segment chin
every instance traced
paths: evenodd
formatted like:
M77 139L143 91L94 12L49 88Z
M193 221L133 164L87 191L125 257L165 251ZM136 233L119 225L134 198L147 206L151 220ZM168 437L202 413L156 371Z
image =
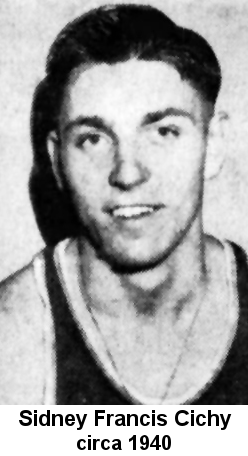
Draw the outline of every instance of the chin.
M166 259L167 255L167 249L158 252L150 251L144 248L138 250L133 249L129 251L127 248L122 250L113 247L107 249L101 248L103 249L98 250L98 257L108 263L115 272L126 274L137 273L147 271L153 269L158 266Z
M165 233L161 232L155 236L148 238L146 235L138 239L131 238L127 236L121 236L120 234L105 232L102 231L100 236L100 230L96 230L96 226L93 225L93 229L86 228L84 234L90 244L93 248L97 257L110 265L113 270L120 273L132 273L146 271L153 269L162 264L171 254L176 249L181 238L180 233Z

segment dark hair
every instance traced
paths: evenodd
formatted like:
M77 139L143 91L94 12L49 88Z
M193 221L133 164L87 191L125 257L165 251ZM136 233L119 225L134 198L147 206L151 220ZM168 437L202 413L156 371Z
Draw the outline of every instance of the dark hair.
M132 58L148 61L161 61L171 64L180 74L182 79L187 80L201 95L203 100L214 106L221 84L221 73L218 61L210 45L198 34L190 30L178 26L162 12L150 6L138 5L120 5L104 6L88 12L67 25L60 33L51 47L47 60L46 77L40 84L35 93L32 112L31 129L34 152L34 163L30 181L30 193L38 224L46 243L54 244L66 237L76 235L80 225L67 193L58 189L54 178L46 148L46 141L48 133L56 128L64 90L72 70L83 64L88 65L103 63L112 64L126 61Z

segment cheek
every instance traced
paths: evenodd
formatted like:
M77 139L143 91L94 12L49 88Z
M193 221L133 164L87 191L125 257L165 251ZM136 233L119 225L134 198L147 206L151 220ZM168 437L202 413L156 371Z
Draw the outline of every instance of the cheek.
M167 153L161 155L154 168L160 176L159 180L161 186L164 190L165 194L169 194L172 199L178 200L189 194L193 191L194 194L199 192L202 185L204 160L205 154L205 147L203 142L195 139L179 143Z
M106 188L106 180L109 173L109 165L106 161L99 161L97 162L80 153L74 153L76 152L66 154L62 164L63 172L67 182L72 191L76 192L78 196L82 197L86 194L90 199L99 198Z
M76 163L68 161L63 167L64 178L66 181L66 185L71 194L71 197L75 207L76 211L85 224L88 215L95 217L96 212L100 211L102 203L102 200L105 196L106 185L102 185L102 181L103 177L101 173L94 171L90 167L83 163L82 162L79 168Z

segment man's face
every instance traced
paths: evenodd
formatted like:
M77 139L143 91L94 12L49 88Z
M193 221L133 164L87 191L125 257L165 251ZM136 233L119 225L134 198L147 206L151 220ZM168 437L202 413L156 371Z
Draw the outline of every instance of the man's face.
M161 62L131 61L114 65L100 64L87 69L79 68L72 74L64 96L59 122L60 145L58 151L60 164L63 170L63 177L70 189L76 209L83 226L87 228L87 241L96 248L106 260L129 268L148 268L164 259L186 236L201 206L203 171L206 143L206 137L204 127L203 104L198 94L186 81L182 81L178 72L171 66Z

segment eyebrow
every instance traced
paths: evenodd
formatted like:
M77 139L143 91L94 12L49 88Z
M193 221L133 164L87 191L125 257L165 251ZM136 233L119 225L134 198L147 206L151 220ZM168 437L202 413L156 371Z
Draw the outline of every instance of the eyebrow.
M167 117L181 117L188 118L194 125L195 123L195 119L193 115L189 112L182 109L171 107L170 107L163 110L162 110L150 113L147 114L142 122L142 126L143 126L158 122L162 120Z
M83 126L88 126L102 131L112 137L115 137L114 131L110 124L107 124L101 117L97 116L80 116L68 122L63 129L63 133L67 133L75 128ZM182 109L174 108L175 107L170 107L163 110L161 110L154 112L149 113L145 115L141 123L141 126L144 126L158 122L162 120L167 117L181 117L188 118L195 125L195 119L193 115L189 112Z
M111 136L114 136L114 133L112 127L105 122L101 117L97 116L79 116L73 120L68 122L63 129L63 132L66 133L74 129L75 128L83 126L87 126L95 128L102 131Z

